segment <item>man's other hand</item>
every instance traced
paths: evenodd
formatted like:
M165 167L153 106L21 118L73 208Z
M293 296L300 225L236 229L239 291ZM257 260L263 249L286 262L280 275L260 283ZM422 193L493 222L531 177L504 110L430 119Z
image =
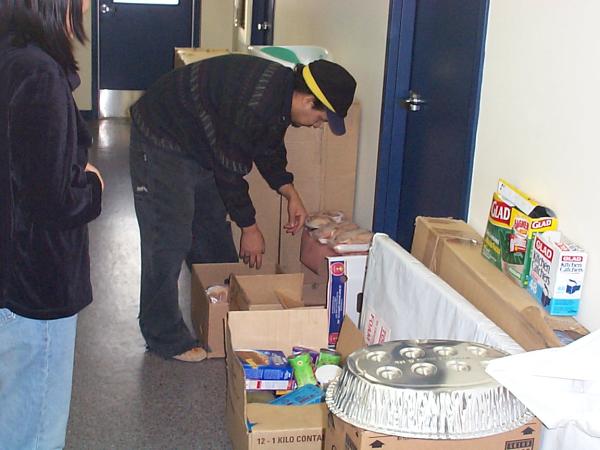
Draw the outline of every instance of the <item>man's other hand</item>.
M262 258L265 251L265 242L262 233L256 224L242 228L242 232L240 242L240 258L243 259L244 263L249 265L250 268L256 267L256 269L260 269L262 262Z

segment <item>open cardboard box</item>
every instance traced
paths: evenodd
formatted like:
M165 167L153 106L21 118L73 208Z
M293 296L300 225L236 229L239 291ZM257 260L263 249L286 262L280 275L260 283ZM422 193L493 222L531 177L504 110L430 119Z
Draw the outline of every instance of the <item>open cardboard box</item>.
M260 269L250 268L242 263L218 263L216 264L194 264L192 268L191 289L191 315L193 328L201 344L207 351L209 358L221 358L225 356L225 341L224 326L229 310L248 309L237 305L236 296L242 295L256 298L257 290L260 295L260 288L253 288L251 280L261 282L266 286L271 285L274 274L286 274L287 269L272 263L264 263ZM303 273L289 274L289 276L276 277L277 281L275 285L280 287L272 292L273 296L280 295L274 301L272 296L266 302L275 303L268 307L262 299L262 309L277 309L299 307L324 307L326 303L327 280L318 277L308 270ZM206 293L207 288L214 285L229 285L233 274L244 280L243 285L248 287L247 292L240 292L238 282L238 293L229 294L229 303L211 303ZM260 309L256 304L251 309ZM244 304L249 302L245 299Z
M287 354L291 354L292 347L297 345L315 349L327 348L328 334L327 310L321 309L306 309L233 311L229 313L226 336L227 389L226 424L234 449L287 449L320 450L323 446L323 436L327 419L327 409L325 403L303 406L280 406L247 402L243 367L235 353L235 349L255 349L280 350Z
M280 269L276 264L266 263L259 269L252 268L242 263L220 263L216 264L196 264L192 265L191 289L191 315L193 327L197 337L202 345L207 350L209 358L225 357L224 332L224 324L230 308L230 302L224 303L212 303L206 294L206 288L215 285L229 285L230 275L272 274L279 273Z
M230 293L230 304L237 310L260 310L283 309L297 308L305 306L302 299L304 276L301 272L291 274L249 275L241 275L235 274L231 276Z
M526 350L533 350L562 345L559 335L577 338L589 332L574 319L570 317L549 316L537 302L522 288L513 283L506 274L498 270L481 255L482 237L471 227L463 221L445 218L417 217L415 232L411 253L433 272L445 281L501 328Z
M323 448L323 438L327 420L327 408L324 403L304 406L280 406L247 402L243 367L233 351L237 349L259 349L280 350L287 354L291 354L292 347L297 345L315 349L326 348L328 341L328 318L326 309L304 308L306 309L235 311L229 313L226 337L227 353L227 394L226 417L227 429L235 449L286 449L319 450ZM359 348L364 344L362 334L350 320L345 320L338 344L338 349L344 361L349 349Z

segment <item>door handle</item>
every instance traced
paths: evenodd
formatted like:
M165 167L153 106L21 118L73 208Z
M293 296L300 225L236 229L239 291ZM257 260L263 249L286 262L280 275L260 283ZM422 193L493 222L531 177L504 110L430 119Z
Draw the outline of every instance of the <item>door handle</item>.
M269 29L270 27L270 26L269 22L265 22L267 21L260 23L257 24L257 29L260 31L265 31Z
M428 102L422 98L419 94L411 90L408 98L404 99L404 103L408 110L413 112L420 111L423 105Z
M104 3L103 3L101 4L100 5L100 13L102 14L106 14L111 12L114 10L108 4Z

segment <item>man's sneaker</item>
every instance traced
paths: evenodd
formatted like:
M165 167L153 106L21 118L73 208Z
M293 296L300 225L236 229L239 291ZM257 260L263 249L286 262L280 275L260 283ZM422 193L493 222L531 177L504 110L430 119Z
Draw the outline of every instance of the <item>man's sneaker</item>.
M199 347L195 347L187 351L178 355L173 356L172 358L180 361L189 362L198 362L202 361L207 358L207 353L203 348Z

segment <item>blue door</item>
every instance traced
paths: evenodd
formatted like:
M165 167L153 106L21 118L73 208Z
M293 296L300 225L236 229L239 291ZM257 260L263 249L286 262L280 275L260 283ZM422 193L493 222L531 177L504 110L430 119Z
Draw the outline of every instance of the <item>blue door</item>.
M252 7L251 41L251 45L273 45L274 18L275 0L253 0Z
M117 116L126 111L130 103L154 82L160 76L173 68L174 47L191 47L198 44L199 17L198 0L100 0L95 16L98 29L97 37L97 84L100 100L100 117Z
M488 0L391 0L385 88L375 204L374 229L388 234L408 250L411 246L415 219L419 215L467 219L481 79L485 33L487 20Z

